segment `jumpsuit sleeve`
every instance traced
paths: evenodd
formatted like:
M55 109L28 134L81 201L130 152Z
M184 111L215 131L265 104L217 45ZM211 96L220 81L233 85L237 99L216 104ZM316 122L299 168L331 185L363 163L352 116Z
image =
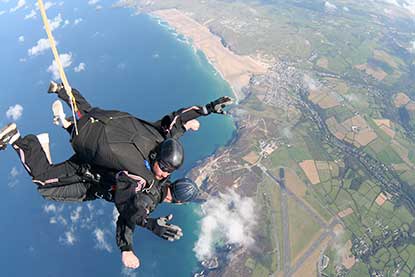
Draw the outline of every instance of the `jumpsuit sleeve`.
M114 201L117 209L120 214L117 221L116 238L117 244L121 251L132 251L132 236L136 225L144 226L148 216L148 211L145 206L145 202L140 199L141 195L140 193L136 194L137 183L125 173L123 173L117 176L115 195L114 193Z
M140 189L136 181L125 174L122 174L117 177L116 184L116 189L114 195L114 201L118 211L121 217L125 219L127 226L128 224L132 230L135 225L143 226L147 217L148 213L146 206L146 202L142 193L138 192L142 190Z
M197 118L201 116L205 116L209 114L205 106L191 106L193 107L185 108L181 109L170 114L166 115L160 120L154 123L154 124L159 130L166 138L174 138L176 139L183 135L186 130L184 124L189 121Z
M125 219L120 215L119 215L116 226L116 239L117 245L120 249L122 251L133 251L133 236L134 228L130 228L126 223Z
M118 205L117 208L120 214L117 221L116 232L116 238L117 244L121 251L133 251L133 241L132 237L135 229L135 225L145 226L147 220L148 214L145 208L140 206L136 206L131 203L125 206L124 205L124 209L120 209Z

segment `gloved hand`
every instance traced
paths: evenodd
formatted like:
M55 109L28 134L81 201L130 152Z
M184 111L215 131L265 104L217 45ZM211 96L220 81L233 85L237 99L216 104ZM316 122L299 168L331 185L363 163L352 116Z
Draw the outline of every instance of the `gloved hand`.
M145 227L151 231L158 236L166 240L173 241L180 239L183 236L182 229L178 226L167 223L173 218L173 214L169 214L169 215L165 217L153 218L148 218Z
M223 96L213 101L206 105L206 108L209 114L212 113L225 114L226 112L222 109L229 105L233 103L233 99L232 98L227 96Z
M49 86L48 91L49 94L54 93L58 93L59 90L63 88L63 84L61 83L59 83L59 84L53 81L51 81Z

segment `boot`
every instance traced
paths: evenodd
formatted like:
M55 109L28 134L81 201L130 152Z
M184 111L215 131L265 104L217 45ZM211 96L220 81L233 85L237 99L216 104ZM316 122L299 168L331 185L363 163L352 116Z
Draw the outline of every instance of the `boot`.
M7 144L11 144L15 142L19 137L20 136L19 132L15 123L11 123L7 125L0 130L0 150L5 150L7 146Z
M72 123L70 121L66 120L66 116L63 110L63 106L61 101L60 100L56 100L53 104L52 106L53 116L53 123L56 125L62 125L65 129L69 127Z
M62 84L59 84L53 81L51 81L48 89L48 93L57 93L61 88L62 90L63 86Z

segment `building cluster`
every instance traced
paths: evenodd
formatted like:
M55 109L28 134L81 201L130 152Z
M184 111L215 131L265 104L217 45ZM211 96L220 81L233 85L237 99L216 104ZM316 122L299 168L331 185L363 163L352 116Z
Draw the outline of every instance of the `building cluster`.
M272 154L278 147L280 144L280 142L272 138L271 139L265 140L259 140L260 151L259 155L265 158L266 158Z
M302 82L302 75L294 66L287 62L277 62L267 74L254 76L250 82L250 88L262 103L278 108L286 110L289 107L295 105L295 93Z

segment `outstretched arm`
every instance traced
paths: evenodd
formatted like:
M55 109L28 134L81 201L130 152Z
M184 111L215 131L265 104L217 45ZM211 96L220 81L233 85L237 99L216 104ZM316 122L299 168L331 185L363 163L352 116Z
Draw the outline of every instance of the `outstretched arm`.
M129 268L137 268L140 264L139 260L135 254L133 248L133 235L136 224L143 224L147 214L146 210L135 204L134 186L126 185L123 188L122 183L117 188L115 195L115 200L116 206L120 214L117 221L116 232L116 239L117 245L121 251L121 258L124 265Z
M136 268L140 265L139 260L134 253L133 248L133 234L136 225L144 225L148 212L142 204L144 203L137 198L137 191L142 189L136 181L128 176L128 173L124 172L120 172L116 178L116 188L114 200L118 211L120 214L117 221L116 234L116 242L121 251L122 261L125 266L131 268Z
M166 138L177 138L183 135L185 131L190 130L197 130L199 127L199 122L195 119L201 116L206 116L213 113L225 114L223 108L232 103L234 101L229 97L222 97L218 99L209 103L205 106L194 106L187 108L181 109L165 116L160 120L154 123L154 124L159 130Z
M209 114L206 108L202 106L192 106L192 107L181 109L165 116L160 120L154 123L154 124L159 130L166 138L177 138L183 135L188 129L197 130L198 128L198 123L196 119L201 116L205 116ZM197 124L197 128L193 127L192 129L189 125L186 125L189 121L191 125L193 122L197 122L192 124Z
M134 230L129 227L126 223L122 216L119 216L117 221L116 234L116 238L117 244L121 251L122 261L124 265L129 268L137 268L140 264L139 260L133 251L132 244L132 237Z

